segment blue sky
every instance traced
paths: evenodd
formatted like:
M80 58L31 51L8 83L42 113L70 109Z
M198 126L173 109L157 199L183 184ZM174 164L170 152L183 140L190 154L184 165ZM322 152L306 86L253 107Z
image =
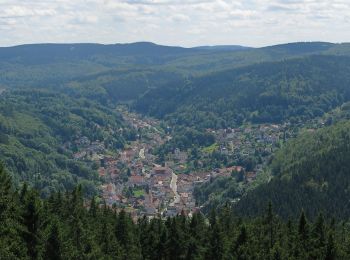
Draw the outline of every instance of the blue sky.
M140 41L150 41L167 45L194 46L203 45L236 44L251 46L264 46L280 43L300 41L315 41L350 42L350 0L221 0L51 0L0 0L0 46L8 46L29 43L55 42L60 43L75 42L120 43Z

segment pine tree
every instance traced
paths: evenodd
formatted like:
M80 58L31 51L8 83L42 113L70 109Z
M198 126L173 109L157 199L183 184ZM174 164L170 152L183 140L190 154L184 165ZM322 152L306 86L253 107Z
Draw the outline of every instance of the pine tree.
M90 209L89 211L90 215L94 218L96 218L97 212L97 208L98 210L96 202L96 197L94 196L91 201L90 205Z
M265 221L267 225L268 229L267 234L268 232L269 246L269 252L272 248L274 244L274 217L272 208L272 204L270 200L268 207L266 215L266 217Z
M189 224L189 233L191 241L188 248L189 252L187 254L188 258L191 254L194 258L203 258L203 256L205 252L205 248L204 248L207 241L207 226L205 222L205 220L202 214L203 213L195 213L192 217Z
M240 230L237 238L234 242L233 246L232 247L232 256L236 259L241 259L241 258L244 253L242 249L245 245L247 242L248 237L247 236L247 231L245 225L240 226Z
M325 234L324 219L322 214L319 214L319 215L315 223L313 230L313 236L316 241L315 240L317 248L322 248L325 244Z
M102 224L102 228L100 229L99 240L99 245L103 254L107 257L108 256L114 256L114 259L122 259L122 253L121 248L113 232L113 229L108 220L104 220Z
M179 226L178 226L175 218L173 218L170 220L170 224L168 228L168 239L166 243L166 249L167 259L175 260L180 258L181 248L181 246Z
M62 254L62 246L60 230L59 225L57 220L53 220L49 228L49 234L45 244L44 253L43 255L44 259L56 260L60 260L63 259Z
M28 191L28 186L26 182L23 185L21 190L20 193L19 197L20 203L24 204L25 203L25 199Z
M308 225L304 211L303 210L299 219L298 232L299 236L302 241L307 241L308 237Z
M81 186L80 185L76 188L75 188L70 197L69 203L66 207L68 210L67 214L69 217L68 222L69 226L68 228L70 236L69 235L70 241L69 246L72 248L70 257L73 258L81 257L85 257L85 249L88 245L85 235L84 223L85 221L84 216L85 210L83 206L83 202Z
M1 258L6 259L19 259L24 258L27 254L27 250L22 236L25 228L22 223L20 216L20 209L19 204L14 191L12 187L11 177L5 170L2 164L0 162L0 254Z
M296 253L296 255L300 258L304 258L304 259L308 258L309 250L309 232L308 223L304 212L303 210L299 219L298 230L298 238L297 242L298 244L296 248L295 247Z
M314 224L313 225L311 233L311 239L313 239L309 242L311 243L311 248L310 253L311 257L317 259L315 258L320 259L324 257L325 237L325 230L324 219L322 214L319 214Z
M41 235L41 216L42 204L40 199L38 195L35 191L31 190L27 194L24 199L24 203L25 203L23 211L23 221L26 228L26 231L24 236L27 246L28 253L31 259L37 259L40 254L40 249L42 241Z
M223 243L222 234L220 227L217 220L216 212L213 210L209 218L210 225L209 227L208 236L209 242L208 240L208 245L205 256L205 259L209 259L216 260L222 259L224 251L223 247Z
M127 259L138 259L141 255L140 245L134 230L134 226L130 216L129 217L123 209L119 214L117 220L117 222L115 228L115 234L119 243L121 246L123 250L124 258Z
M325 256L325 260L332 260L336 259L336 249L333 236L331 233L328 238L326 252Z

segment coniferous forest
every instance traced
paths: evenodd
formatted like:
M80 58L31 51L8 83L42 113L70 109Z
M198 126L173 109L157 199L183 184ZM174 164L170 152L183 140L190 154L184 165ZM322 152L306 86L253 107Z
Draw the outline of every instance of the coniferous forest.
M197 213L190 217L186 217L180 214L176 217L164 219L156 218L149 220L145 217L135 222L125 211L104 206L98 207L94 198L86 205L83 199L80 186L66 194L57 193L44 200L39 197L38 193L25 185L19 190L14 190L10 178L5 169L1 166L0 175L0 215L1 219L0 234L0 253L1 259L348 259L350 255L350 225L345 222L337 222L333 219L325 219L321 213L314 219L310 220L302 210L298 219L282 220L276 216L270 203L266 203L266 211L259 217L246 219L236 217L228 205L218 212L212 211L206 219L201 213Z

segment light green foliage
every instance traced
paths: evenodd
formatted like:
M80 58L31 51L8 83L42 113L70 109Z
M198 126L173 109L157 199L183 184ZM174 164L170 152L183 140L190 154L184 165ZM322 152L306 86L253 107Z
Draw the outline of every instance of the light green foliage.
M1 131L0 146L0 155L17 183L25 181L40 189L42 195L46 196L53 191L72 189L77 183L82 182L90 194L96 192L96 185L98 180L96 172L90 169L91 165L73 160L73 155L75 143L80 137L85 136L92 141L107 141L108 149L123 147L125 140L121 134L116 131L123 126L121 116L113 110L84 99L73 98L68 96L47 91L30 90L32 91L18 91L5 93L0 98L0 127Z

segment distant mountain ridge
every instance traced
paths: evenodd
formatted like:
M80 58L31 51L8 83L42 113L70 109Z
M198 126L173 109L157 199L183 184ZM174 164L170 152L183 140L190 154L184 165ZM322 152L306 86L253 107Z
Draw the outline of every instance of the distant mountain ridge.
M28 62L32 59L36 60L40 59L44 62L55 62L56 60L73 59L87 59L97 55L126 56L139 56L162 55L177 55L186 54L190 52L200 52L197 50L179 47L172 47L157 45L153 43L145 42L136 42L138 43L124 44L114 44L108 45L87 43L67 44L36 44L22 45L11 47L4 47L0 48L0 60L14 60Z
M15 55L20 55L29 54L28 52L32 52L31 54L36 54L58 56L64 56L69 54L74 56L81 57L84 55L107 54L119 55L123 56L130 55L148 55L152 54L163 55L174 55L184 53L211 51L232 51L250 49L250 47L235 45L202 46L189 48L185 47L160 45L150 42L136 42L132 43L101 44L97 43L50 43L28 44L6 47L0 47L0 58L9 58Z
M31 59L45 58L50 61L49 57L62 59L67 58L87 58L96 55L113 55L117 56L142 55L155 55L159 56L164 55L183 55L204 54L214 52L228 52L235 51L258 50L273 50L286 51L292 53L297 53L304 54L309 52L313 53L328 50L333 47L343 45L324 42L302 42L283 44L270 46L259 48L255 48L237 45L224 45L202 46L189 48L174 46L159 45L151 42L134 42L136 43L114 44L82 43L70 43L64 44L58 43L28 44L9 47L0 47L0 57L1 61L8 60L13 60L18 62L23 61L27 61Z
M210 46L203 46L193 47L192 49L208 50L225 51L237 51L244 50L253 49L253 47L249 47L238 45L214 45Z

